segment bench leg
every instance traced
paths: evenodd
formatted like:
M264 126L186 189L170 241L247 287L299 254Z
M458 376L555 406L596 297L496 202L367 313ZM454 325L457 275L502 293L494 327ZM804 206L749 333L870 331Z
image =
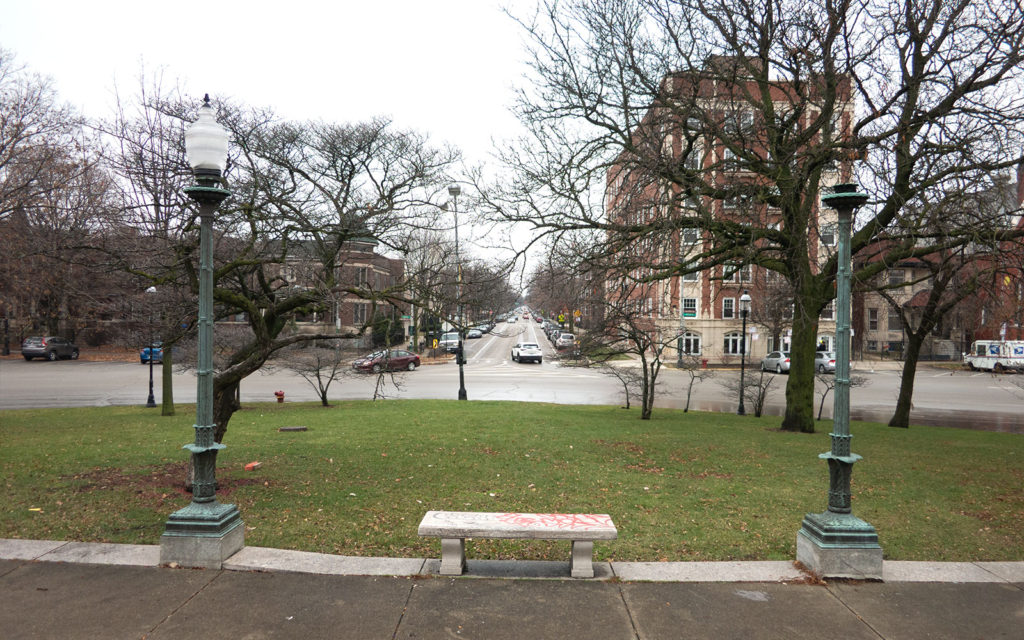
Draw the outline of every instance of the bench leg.
M594 578L594 573L592 558L593 546L593 541L582 541L572 540L571 567L571 576L581 578Z
M441 563L439 573L442 575L462 575L466 569L465 546L465 540L461 539L441 539L441 550L442 548Z

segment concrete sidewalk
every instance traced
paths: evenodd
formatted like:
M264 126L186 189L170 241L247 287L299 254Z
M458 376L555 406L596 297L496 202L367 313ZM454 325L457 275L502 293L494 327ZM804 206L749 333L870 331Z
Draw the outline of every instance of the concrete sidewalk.
M561 638L628 639L683 638L830 638L870 639L941 638L1024 638L1024 563L885 563L885 582L813 582L787 562L660 563L598 563L598 579L583 580L555 577L567 575L569 562L472 562L466 578L437 577L437 560L346 557L247 547L230 559L223 570L192 570L156 567L160 548L151 546L0 540L0 634L4 639L37 638L360 638L480 638L484 639Z

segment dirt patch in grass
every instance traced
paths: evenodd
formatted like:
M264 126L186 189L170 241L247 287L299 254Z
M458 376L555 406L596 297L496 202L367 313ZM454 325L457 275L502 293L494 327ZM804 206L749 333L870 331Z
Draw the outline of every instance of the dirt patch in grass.
M174 462L147 470L143 469L98 468L82 473L61 476L62 480L71 482L75 493L88 493L111 490L126 489L130 492L137 494L143 503L160 505L168 498L179 501L182 496L190 497L191 493L184 487L187 462ZM227 497L237 488L258 483L256 478L239 478L221 477L216 480L218 497Z
M595 443L613 448L620 448L637 455L643 455L644 451L642 447L632 442L626 441L618 441L594 440Z

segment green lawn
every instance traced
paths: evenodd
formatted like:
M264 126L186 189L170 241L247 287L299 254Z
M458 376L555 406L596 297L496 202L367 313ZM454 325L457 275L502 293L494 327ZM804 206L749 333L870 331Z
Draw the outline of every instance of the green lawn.
M610 407L545 405L529 403L388 400L383 402L347 402L326 409L312 404L254 404L235 414L218 461L221 501L238 504L247 528L246 544L352 555L437 556L438 541L416 537L417 522L428 509L545 512L601 512L611 514L621 533L617 541L594 545L597 558L625 561L761 559L794 559L796 533L805 512L824 510L828 482L826 464L816 456L829 449L828 422L814 435L779 432L777 419L657 409L651 422L638 420L639 412ZM167 516L190 501L180 486L187 454L180 446L192 440L193 407L180 406L176 418L162 418L156 410L128 407L0 412L0 476L5 488L0 537L157 544ZM872 423L853 423L853 450L865 457L853 470L854 513L876 526L886 558L905 560L1024 560L1024 436L930 427L895 429ZM565 549L559 543L474 540L473 558L565 559ZM307 425L307 432L278 432L280 426ZM260 460L261 468L247 473L244 464Z

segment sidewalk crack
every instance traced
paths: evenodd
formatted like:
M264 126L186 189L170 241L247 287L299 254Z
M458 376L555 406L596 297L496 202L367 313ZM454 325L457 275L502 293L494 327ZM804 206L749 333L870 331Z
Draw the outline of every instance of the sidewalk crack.
M144 640L151 635L161 626L198 596L216 580L228 570L224 569L220 569L213 577L177 606L144 635L142 636L142 640Z
M617 586L620 597L622 601L630 623L633 633L634 640L640 640L640 636L632 611L631 611L627 601L621 584L618 584Z
M404 616L407 611L411 597L416 585L414 580L410 586L410 588L406 600L404 604L391 639L396 640L402 623L404 619Z
M878 631L873 625L866 620L841 598L830 586L826 585L826 591L832 595L835 599L853 615L866 627L876 635L880 640L885 640L885 636Z

